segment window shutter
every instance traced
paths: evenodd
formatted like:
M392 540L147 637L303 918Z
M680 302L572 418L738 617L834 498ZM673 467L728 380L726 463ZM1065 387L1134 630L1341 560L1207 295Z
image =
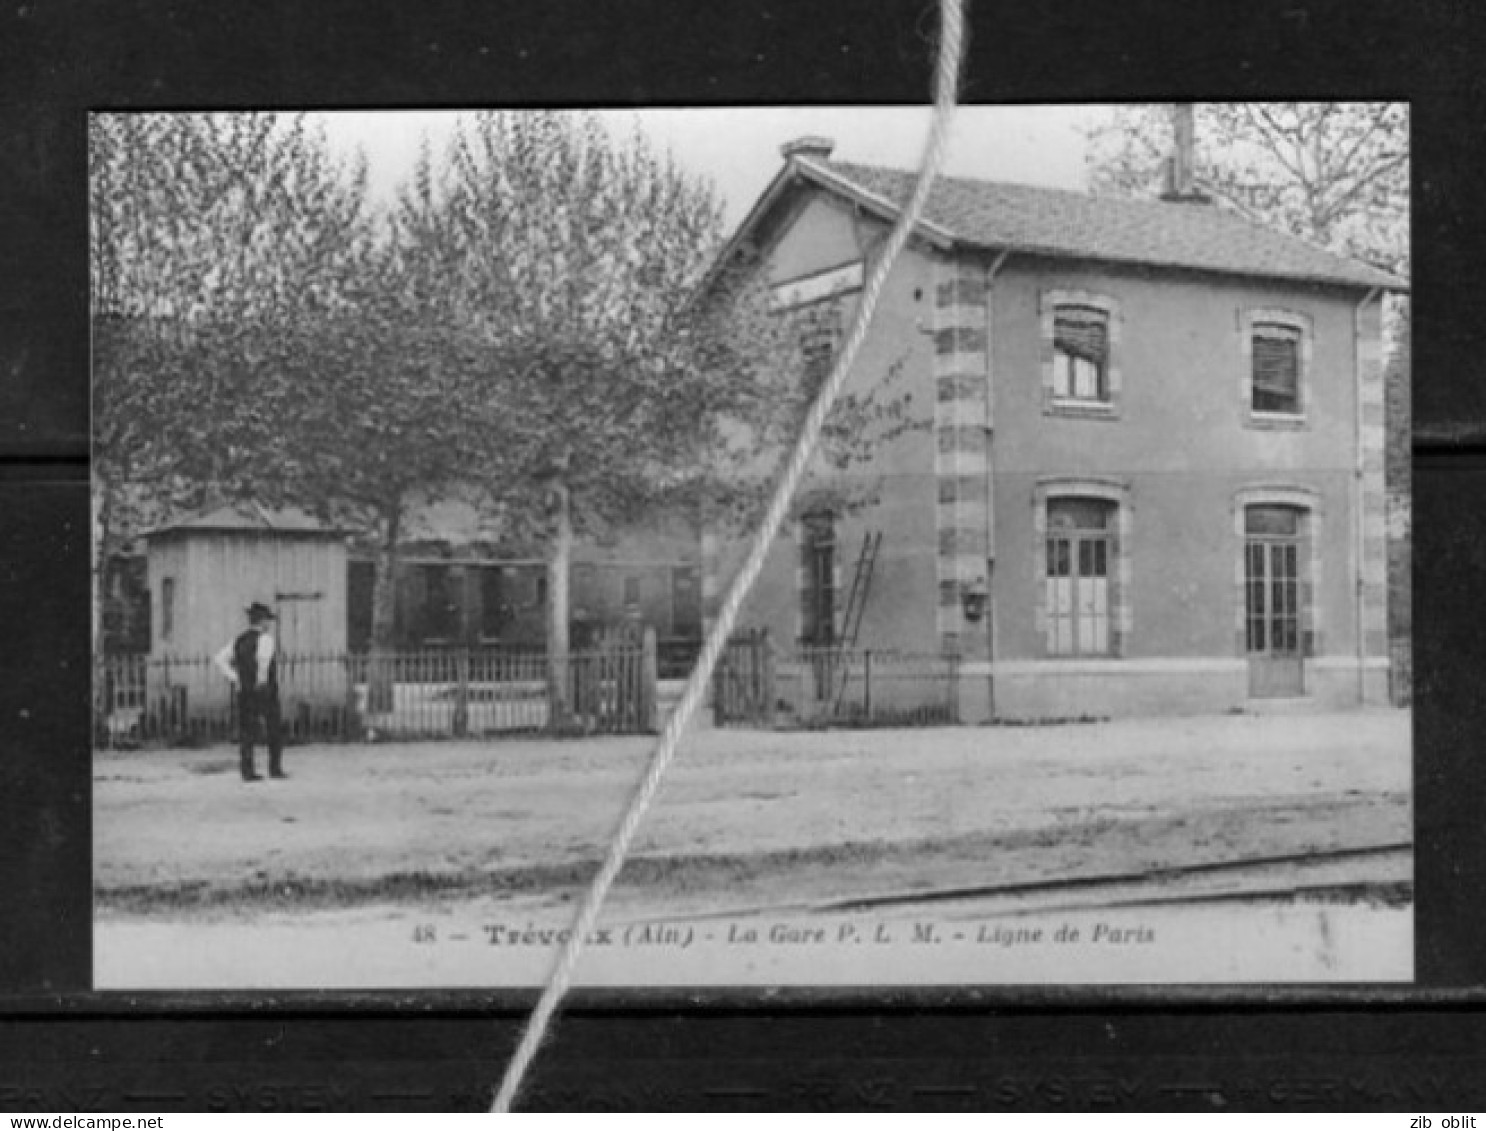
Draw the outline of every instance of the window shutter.
M1077 308L1059 308L1055 315L1055 348L1059 350L1102 366L1106 360L1108 335L1106 322L1102 312Z
M832 300L803 313L798 331L807 388L813 393L828 377L834 361L841 330L841 312L838 304Z
M1076 497L1062 497L1049 500L1047 508L1047 523L1049 529L1062 530L1103 530L1112 527L1111 517L1116 505L1103 499Z
M1253 338L1253 380L1256 391L1294 399L1298 386L1299 340L1294 334L1275 328L1257 328Z

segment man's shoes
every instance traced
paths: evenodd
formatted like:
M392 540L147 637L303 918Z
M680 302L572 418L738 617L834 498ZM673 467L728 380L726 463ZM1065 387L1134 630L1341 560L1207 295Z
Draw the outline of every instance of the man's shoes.
M255 772L251 772L242 774L242 780L247 783L260 781L263 780L261 775L260 775Z
M276 768L275 770L271 770L269 776L273 779L282 780L286 779L290 776L283 771Z

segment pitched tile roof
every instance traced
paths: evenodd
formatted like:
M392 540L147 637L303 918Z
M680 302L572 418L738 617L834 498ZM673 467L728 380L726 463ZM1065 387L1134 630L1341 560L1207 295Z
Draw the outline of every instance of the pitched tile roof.
M152 535L183 530L260 531L293 534L337 534L335 530L322 524L306 512L292 507L270 508L255 502L239 502L225 505L172 522L151 531Z
M1074 191L942 176L933 184L924 219L956 243L985 249L1005 249L1114 262L1156 265L1258 277L1406 290L1407 283L1387 273L1331 253L1295 237L1270 230L1216 206L1093 196ZM885 206L894 213L909 199L917 173L811 157L795 157L796 167L817 183Z

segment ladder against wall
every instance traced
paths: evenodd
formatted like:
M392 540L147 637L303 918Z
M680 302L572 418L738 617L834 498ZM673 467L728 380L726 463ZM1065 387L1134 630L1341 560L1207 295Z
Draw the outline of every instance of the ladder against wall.
M855 648L869 594L878 555L880 551L882 535L880 530L868 532L864 537L849 591L847 603L843 616L843 627L841 645L842 651L850 651Z
M779 695L774 647L766 630L743 630L735 633L722 653L713 677L713 703L717 725L774 725ZM829 706L828 715L839 713L851 670L851 654L858 640L883 539L880 531L870 531L864 536L840 619L841 630L826 645L806 646L796 659L801 665L815 705L807 712L810 717L821 718L823 708Z
M855 567L842 620L842 631L823 687L834 688L832 714L839 713L850 677L850 662L844 662L856 646L875 571L875 564L881 548L882 534L880 530L872 530L865 534Z

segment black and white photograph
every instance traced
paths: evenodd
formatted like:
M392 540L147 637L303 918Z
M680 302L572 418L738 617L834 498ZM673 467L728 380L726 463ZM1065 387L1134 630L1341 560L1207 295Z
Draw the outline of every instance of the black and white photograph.
M799 486L745 596L575 969L579 988L1406 985L1414 980L1411 624L1409 106L1341 101L960 106L929 196L911 213L931 109L885 106L691 108L93 112L88 121L91 341L93 977L97 990L346 990L540 987L738 580L813 404L844 373ZM898 222L912 222L901 255L884 256Z

